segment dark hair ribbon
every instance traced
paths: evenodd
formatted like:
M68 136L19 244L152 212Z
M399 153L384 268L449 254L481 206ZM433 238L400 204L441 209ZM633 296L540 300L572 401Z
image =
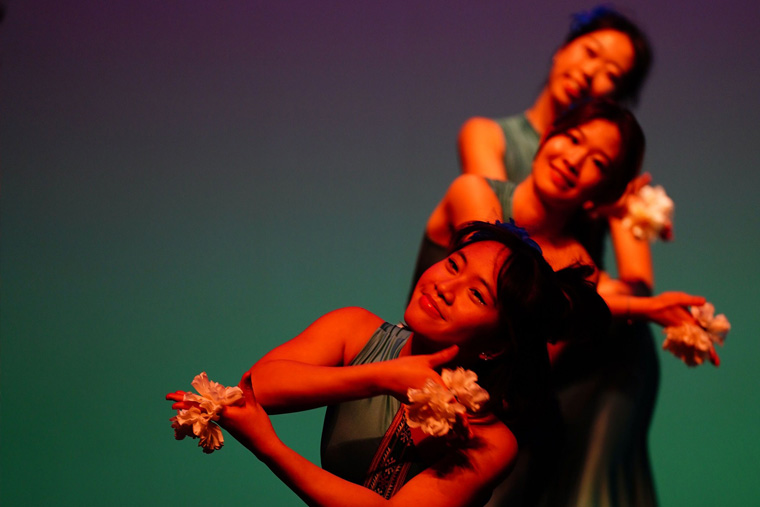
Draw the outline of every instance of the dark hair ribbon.
M515 236L528 246L529 246L543 256L542 248L532 239L527 231L515 223L514 219L510 217L508 222L504 222L497 220L495 221L494 225L503 229ZM472 236L473 239L482 240L488 240L494 236L486 230L476 231Z
M599 18L611 15L615 16L620 14L610 5L602 4L596 6L589 10L576 13L572 15L572 20L570 28L570 33L576 33L584 30L589 25L595 22Z

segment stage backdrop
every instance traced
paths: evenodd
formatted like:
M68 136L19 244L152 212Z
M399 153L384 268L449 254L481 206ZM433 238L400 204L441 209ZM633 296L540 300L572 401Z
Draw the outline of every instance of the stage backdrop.
M123 0L99 1L7 0L0 32L1 245L0 502L4 505L297 505L299 500L251 455L229 437L224 450L205 456L192 441L174 442L165 392L187 387L195 374L206 370L213 379L232 385L255 360L330 309L360 304L391 321L399 321L425 219L458 171L455 141L461 123L472 115L499 116L524 110L541 87L552 53L566 33L569 13L591 6L579 1L275 1ZM760 410L757 372L759 315L758 130L760 115L759 8L750 0L628 1L617 4L643 25L656 49L656 63L637 112L648 138L646 168L677 202L674 243L654 245L658 291L681 290L707 296L734 324L717 369L709 365L691 369L661 351L661 388L649 445L662 505L746 505L760 497L757 469ZM317 463L322 410L273 418L281 439Z

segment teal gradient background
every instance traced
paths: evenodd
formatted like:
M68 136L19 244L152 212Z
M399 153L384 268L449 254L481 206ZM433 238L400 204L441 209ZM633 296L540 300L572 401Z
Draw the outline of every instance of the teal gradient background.
M576 1L308 1L93 0L8 0L0 32L0 303L0 504L5 505L299 505L298 499L231 437L222 451L206 456L191 441L173 441L165 392L183 388L202 370L221 383L233 384L254 361L329 310L348 305L363 306L391 321L400 320L423 223L458 170L455 141L459 125L472 115L499 116L523 110L535 97L568 24L568 13L590 6ZM661 388L649 444L662 505L747 505L760 496L757 473L760 408L757 386L760 223L758 219L760 87L760 8L751 0L672 2L630 0L616 3L643 25L655 47L656 63L636 112L649 139L645 166L676 201L675 242L654 245L658 291L681 290L706 296L733 324L719 367L688 368L663 351ZM322 413L318 411L272 418L282 439L317 463Z

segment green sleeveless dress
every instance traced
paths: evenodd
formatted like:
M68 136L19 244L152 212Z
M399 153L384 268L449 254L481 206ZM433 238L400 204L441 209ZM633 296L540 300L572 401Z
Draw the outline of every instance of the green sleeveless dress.
M363 484L376 452L401 405L397 399L391 396L384 395L336 404L328 407L325 416L321 444L321 462L324 469L344 479L357 484ZM359 365L396 359L412 333L408 328L386 322L379 327L350 365ZM420 467L413 465L407 475L406 480L420 472Z
M501 128L505 138L506 146L504 161L508 180L518 184L530 175L532 168L532 163L539 146L540 136L530 123L524 113L494 120Z

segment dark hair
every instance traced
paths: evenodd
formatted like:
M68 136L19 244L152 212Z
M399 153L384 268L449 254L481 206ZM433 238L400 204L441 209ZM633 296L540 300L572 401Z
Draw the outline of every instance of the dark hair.
M608 5L599 5L589 10L573 14L570 30L564 42L563 46L584 35L600 30L611 29L625 34L630 40L634 50L634 61L631 70L627 72L616 89L612 97L616 100L636 103L643 84L647 76L653 60L653 54L646 35L629 19Z
M516 231L509 224L470 222L459 229L454 235L452 252L479 241L497 241L509 249L509 256L500 269L498 277L497 294L500 316L498 333L504 344L504 353L491 361L482 361L474 369L479 376L479 382L490 392L492 408L520 439L520 433L541 424L556 409L549 379L550 367L546 343L562 339L594 338L608 328L610 316L609 310L591 283L585 280L594 270L587 266L575 266L555 272L542 256L540 249L531 241L526 241L527 233Z
M597 204L613 202L623 194L627 185L639 172L643 159L645 147L645 139L642 129L631 112L627 109L613 101L605 99L588 99L573 105L555 120L544 136L541 142L542 146L548 139L596 119L603 119L611 122L616 125L620 133L621 144L618 156L612 161L608 175L600 186L594 199Z

